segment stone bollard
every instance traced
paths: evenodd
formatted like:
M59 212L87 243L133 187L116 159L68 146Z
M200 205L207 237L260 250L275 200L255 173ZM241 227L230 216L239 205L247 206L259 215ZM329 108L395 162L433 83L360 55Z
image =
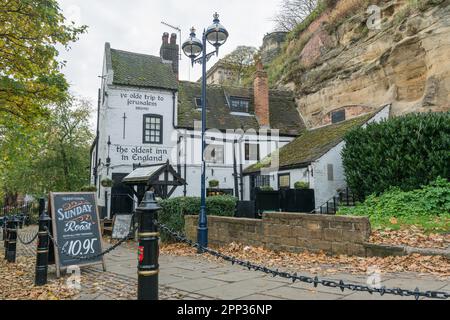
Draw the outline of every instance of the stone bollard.
M49 241L48 230L50 229L50 225L51 219L45 211L45 200L42 198L39 203L39 210L40 214L39 219L39 224L38 239L37 252L35 274L35 286L42 286L47 284L48 263L49 245Z
M15 263L16 259L17 239L17 230L19 222L19 220L14 216L10 222L10 227L8 231L8 243L7 247L6 258L7 262L11 263Z
M158 255L159 257L159 237L158 228L154 222L157 218L157 212L160 208L155 199L154 192L147 192L145 195L143 200L140 205L136 210L138 215L139 227L138 231L139 251L138 274L138 300L158 300L159 272Z

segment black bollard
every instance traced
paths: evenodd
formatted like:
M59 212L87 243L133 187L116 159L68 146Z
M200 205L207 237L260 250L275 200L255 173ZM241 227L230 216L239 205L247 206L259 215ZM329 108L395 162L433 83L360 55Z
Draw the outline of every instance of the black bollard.
M138 279L138 300L158 300L159 270L158 258L159 256L159 237L158 228L154 222L157 218L157 212L160 208L155 199L154 192L147 192L145 195L143 200L140 205L136 210L138 214L139 228L138 236L139 246Z
M15 215L10 222L10 227L8 231L8 241L6 257L7 262L11 263L15 263L16 259L16 255L17 243L16 244L17 238L17 230L19 222L19 221Z
M50 225L51 219L45 211L45 201L42 197L39 202L39 214L40 212L39 220L38 243L37 249L37 253L35 273L35 286L42 286L47 284L48 263L49 245L49 239L48 232Z

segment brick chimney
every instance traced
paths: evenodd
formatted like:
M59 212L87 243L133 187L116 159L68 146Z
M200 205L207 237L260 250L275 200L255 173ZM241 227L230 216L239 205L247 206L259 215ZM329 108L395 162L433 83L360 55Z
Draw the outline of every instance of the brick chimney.
M179 47L177 43L177 35L173 32L170 37L170 43L169 40L169 33L165 32L162 37L162 43L160 51L160 57L165 61L171 62L173 71L177 77L178 79L179 69Z
M256 64L257 69L254 75L254 96L255 114L257 118L259 124L261 128L270 128L269 98L269 93L268 76L265 70L264 70L262 62L259 60Z

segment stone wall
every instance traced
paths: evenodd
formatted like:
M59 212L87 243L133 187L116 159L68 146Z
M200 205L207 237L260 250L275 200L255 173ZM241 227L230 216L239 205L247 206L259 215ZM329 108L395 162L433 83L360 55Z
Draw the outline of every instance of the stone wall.
M277 251L300 252L307 250L313 252L323 251L327 253L336 255L343 254L361 256L366 255L364 243L368 241L370 234L370 224L368 218L360 217L327 216L290 213L272 213L264 215L263 220L210 216L208 220L209 234L209 244L217 246L222 246L235 242L253 246L263 246L268 249ZM185 216L185 229L187 237L192 240L196 240L197 234L197 216Z

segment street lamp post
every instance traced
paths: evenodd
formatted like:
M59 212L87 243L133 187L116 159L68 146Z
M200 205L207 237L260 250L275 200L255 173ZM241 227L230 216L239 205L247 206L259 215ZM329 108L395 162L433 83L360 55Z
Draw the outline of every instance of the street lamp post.
M218 55L219 47L227 41L229 33L220 23L219 16L216 12L214 16L213 24L203 32L202 41L196 38L195 28L191 29L190 37L183 43L182 48L183 51L191 60L193 66L196 62L202 64L202 95L201 99L202 111L202 132L201 136L202 146L202 163L201 186L201 207L199 216L197 240L202 247L207 247L208 243L208 230L207 223L206 200L206 171L205 154L206 108L206 62L214 55ZM215 51L207 54L207 42L208 42L215 47ZM199 247L200 254L203 250Z

